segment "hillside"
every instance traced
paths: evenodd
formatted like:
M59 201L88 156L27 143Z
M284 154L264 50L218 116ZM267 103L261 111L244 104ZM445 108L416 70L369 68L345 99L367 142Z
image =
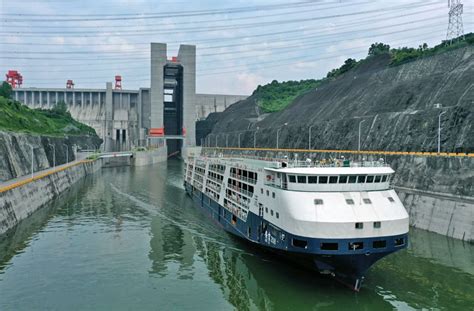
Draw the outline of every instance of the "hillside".
M258 100L258 91L247 99L235 104L219 115L219 120L213 128L212 133L218 134L219 144L223 145L224 137L223 133L229 133L229 145L237 146L237 132L245 131L241 138L242 146L253 147L253 135L258 126L257 147L276 147L276 130L286 124L280 132L279 147L292 148L307 148L309 127L312 126L311 148L326 149L357 149L359 122L364 121L361 125L361 141L362 149L369 150L435 151L437 146L438 115L442 110L434 106L439 103L446 112L442 117L443 130L441 140L443 151L474 151L474 95L473 40L446 49L441 47L430 49L421 47L410 55L406 47L397 51L375 53L339 74L330 74L316 87L299 95L284 109L278 112L263 114L255 105Z
M19 102L0 96L0 130L55 136L74 135L87 135L96 136L95 130L92 128L73 119L66 109L60 105L55 109L51 110L31 109Z

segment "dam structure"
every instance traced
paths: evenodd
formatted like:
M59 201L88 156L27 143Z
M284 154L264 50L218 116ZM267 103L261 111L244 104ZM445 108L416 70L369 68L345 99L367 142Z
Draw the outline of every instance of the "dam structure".
M150 87L144 87L137 90L122 89L113 86L112 82L106 82L105 89L87 89L69 87L61 88L14 88L12 98L32 108L49 109L54 107L60 102L65 102L73 118L94 128L103 142L101 149L105 151L120 151L129 150L141 146L167 144L169 154L179 152L183 146L194 146L196 141L195 134L195 121L205 119L210 113L223 111L229 106L248 97L248 95L196 94L196 45L180 45L177 56L168 57L167 52L167 45L163 43L151 43Z

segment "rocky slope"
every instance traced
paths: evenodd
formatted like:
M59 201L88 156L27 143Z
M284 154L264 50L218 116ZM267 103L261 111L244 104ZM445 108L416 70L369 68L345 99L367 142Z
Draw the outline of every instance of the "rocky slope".
M320 149L357 149L359 123L364 120L361 126L361 145L363 150L424 151L436 151L437 143L438 115L442 110L447 112L442 116L442 133L441 142L443 151L458 152L474 152L474 46L465 47L416 60L397 66L390 66L390 56L380 55L371 58L332 81L325 82L318 87L300 96L283 111L263 115L256 106L256 98L252 96L245 100L235 104L219 115L219 121L213 126L212 135L218 135L218 144L224 147L227 133L229 145L237 146L238 133L245 132L241 136L241 146L253 147L255 130L258 128L256 147L275 147L277 129L281 127L279 142L280 148L308 148L309 127L312 126L311 148ZM435 108L435 104L440 104L444 109Z
M74 160L73 146L77 146L80 149L89 149L101 144L101 140L96 136L70 136L66 137L44 136L40 136L28 134L7 132L0 131L0 182L4 181L31 173L31 149L30 144L34 149L34 170L39 171L53 166L54 158L53 153L55 153L55 160L57 165L66 163L66 156L68 156L70 161Z

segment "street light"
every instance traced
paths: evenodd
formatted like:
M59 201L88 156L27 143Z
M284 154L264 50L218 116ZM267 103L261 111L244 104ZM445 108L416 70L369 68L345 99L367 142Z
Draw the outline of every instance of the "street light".
M276 145L276 149L279 149L279 133L281 129L283 126L287 126L289 124L287 123L283 123L285 124L277 129Z
M259 129L259 127L257 127L254 133L254 148L256 148L256 135Z
M311 150L311 138L312 138L311 134L312 128L316 125L312 125L309 127L308 140L308 150Z
M440 113L438 117L438 153L440 153L441 145L441 141L440 143L441 137L441 116L447 112L448 111L444 111Z
M55 146L53 144L49 144L53 149L53 167L54 169L56 165L55 158Z
M34 147L32 145L27 143L28 147L29 145L31 149L31 179L33 179L34 175Z
M360 151L361 147L361 124L367 120L363 120L359 122L359 128L358 143L358 151Z
M70 162L68 160L68 146L65 144L62 145L66 147L66 163Z
M238 134L238 147L241 148L241 144L240 135L241 135L244 133L242 132Z

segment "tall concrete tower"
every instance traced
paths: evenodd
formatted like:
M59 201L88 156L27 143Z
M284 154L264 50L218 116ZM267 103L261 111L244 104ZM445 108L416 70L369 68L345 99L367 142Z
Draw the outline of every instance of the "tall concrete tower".
M151 144L160 143L161 138L166 138L169 154L179 151L184 147L195 145L195 121L196 75L196 47L191 45L181 45L179 49L178 55L169 59L167 57L167 48L166 44L160 43L151 43L151 114L150 118L151 128L149 134Z

